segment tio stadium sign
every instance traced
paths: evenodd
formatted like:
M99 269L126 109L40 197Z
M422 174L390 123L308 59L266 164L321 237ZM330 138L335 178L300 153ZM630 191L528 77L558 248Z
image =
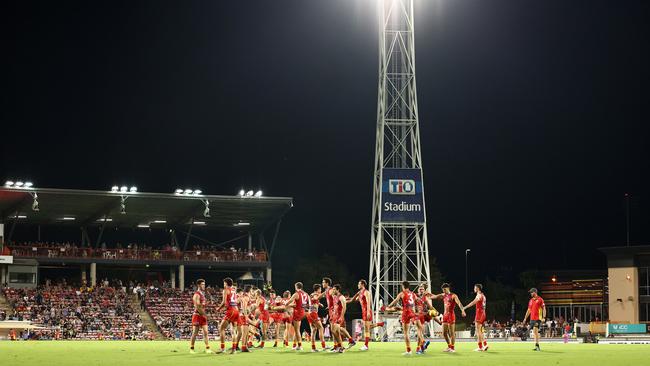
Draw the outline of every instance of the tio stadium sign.
M420 169L388 169L383 169L382 192L382 208L381 221L391 223L425 223L423 196L421 173Z

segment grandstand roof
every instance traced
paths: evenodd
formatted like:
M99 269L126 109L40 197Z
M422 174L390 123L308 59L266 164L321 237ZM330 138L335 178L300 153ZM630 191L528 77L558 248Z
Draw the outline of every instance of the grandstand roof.
M19 189L2 187L0 191L0 222L12 222L28 224L46 224L70 226L100 226L104 224L108 227L159 227L189 225L194 219L195 226L216 229L232 229L246 231L252 231L263 228L280 219L293 205L293 199L286 197L249 197L206 195L184 195L160 193L130 192L124 193L104 191L42 188ZM37 194L38 211L33 210L34 194ZM205 217L204 212L206 208L205 202L209 202L209 217ZM125 213L121 214L122 198L125 198Z

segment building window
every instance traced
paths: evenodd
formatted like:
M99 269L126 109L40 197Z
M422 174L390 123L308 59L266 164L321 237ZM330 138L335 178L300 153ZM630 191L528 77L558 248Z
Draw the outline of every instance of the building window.
M9 275L9 283L12 284L35 284L36 282L36 274L34 273L14 272L10 272Z
M646 322L650 321L650 303L640 303L639 321L642 322Z
M650 267L640 267L639 270L639 296L650 296Z

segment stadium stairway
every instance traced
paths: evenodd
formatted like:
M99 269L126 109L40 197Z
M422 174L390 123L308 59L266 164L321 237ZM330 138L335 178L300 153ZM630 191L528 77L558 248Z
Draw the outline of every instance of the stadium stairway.
M4 311L7 315L8 316L14 313L8 301L5 296L3 291L0 291L0 310Z
M155 340L166 340L164 336L155 322L147 311L140 308L140 303L138 300L137 295L133 294L130 297L131 306L138 311L141 320L144 325L154 333Z

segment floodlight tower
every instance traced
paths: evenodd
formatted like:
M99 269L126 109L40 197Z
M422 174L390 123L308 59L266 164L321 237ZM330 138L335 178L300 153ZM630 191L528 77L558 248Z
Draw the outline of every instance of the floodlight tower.
M426 282L430 286L430 277L426 219L422 172L422 165L417 103L415 60L413 0L378 0L379 30L379 67L375 162L373 182L374 186L369 276L370 290L373 296L373 309L377 317L381 302L388 304L399 293L401 282L407 280L412 284Z

